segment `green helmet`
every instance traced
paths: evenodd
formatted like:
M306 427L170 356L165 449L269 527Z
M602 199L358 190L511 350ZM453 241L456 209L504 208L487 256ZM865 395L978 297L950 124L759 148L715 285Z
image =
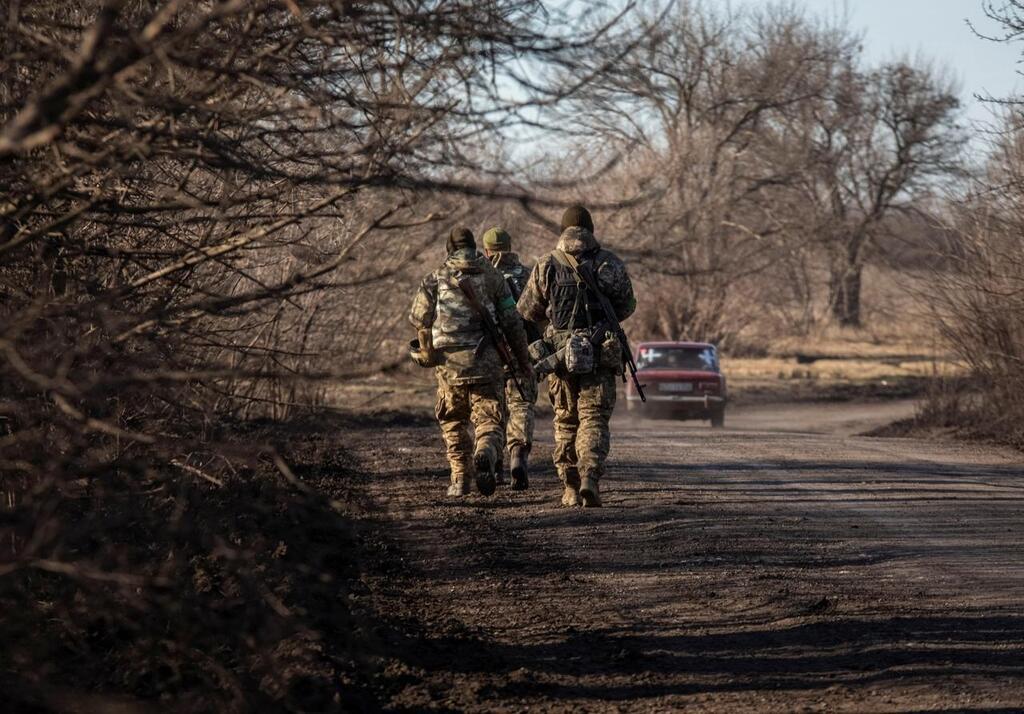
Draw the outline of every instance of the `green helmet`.
M484 233L483 240L484 249L494 252L505 252L511 250L511 236L503 229L499 227L493 227Z

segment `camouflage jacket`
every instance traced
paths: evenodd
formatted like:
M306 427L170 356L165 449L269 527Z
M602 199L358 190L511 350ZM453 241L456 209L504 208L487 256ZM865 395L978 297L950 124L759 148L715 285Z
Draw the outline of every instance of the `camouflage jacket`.
M495 268L503 275L511 290L514 298L518 299L522 294L529 280L530 270L520 262L518 255L513 252L502 252L492 256L491 261ZM543 326L524 320L524 327L528 342L532 342L541 338L543 330Z
M447 370L449 378L457 382L486 381L502 371L496 352L488 339L480 317L473 309L457 284L459 279L465 277L470 279L481 301L504 332L514 353L522 360L527 360L526 339L521 319L515 309L515 302L505 281L485 257L471 250L459 250L452 253L442 266L423 279L412 304L408 319L416 329L430 329L434 348L445 353L444 363L439 369Z
M500 252L491 257L491 261L494 267L498 270L513 289L513 298L521 295L528 281L530 273L529 269L521 263L518 254L511 252Z
M524 319L533 322L551 321L551 330L586 326L598 322L601 318L600 306L593 297L580 290L571 271L560 263L552 252L541 258L533 270L518 304L518 310ZM620 322L631 316L637 307L631 282L624 264L615 254L601 247L591 232L583 228L570 227L561 234L556 249L572 255L580 262L589 261L601 292L607 297ZM572 311L572 320L567 314L578 294L582 306Z

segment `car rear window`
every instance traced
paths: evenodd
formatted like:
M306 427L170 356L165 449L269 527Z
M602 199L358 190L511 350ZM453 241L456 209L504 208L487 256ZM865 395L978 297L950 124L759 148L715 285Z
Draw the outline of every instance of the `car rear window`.
M641 347L637 360L637 369L665 369L688 370L718 371L718 362L715 348L657 347Z

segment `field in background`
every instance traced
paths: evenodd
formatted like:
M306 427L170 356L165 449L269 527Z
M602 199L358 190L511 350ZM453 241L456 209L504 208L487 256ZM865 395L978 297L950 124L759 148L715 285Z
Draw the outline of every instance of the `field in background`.
M822 317L808 330L797 330L773 314L761 330L754 329L746 341L746 349L739 355L723 354L722 364L734 402L796 401L815 400L835 401L859 398L901 398L922 396L932 382L960 377L966 373L966 365L956 359L938 333L924 292L931 278L930 273L872 265L866 269L863 293L865 320L862 328L840 328ZM827 312L824 288L819 285L812 312L823 317Z
M737 401L836 400L860 397L889 398L921 396L932 381L958 378L967 374L967 366L950 355L936 338L911 340L895 333L881 336L860 330L841 330L831 329L814 336L802 338L784 337L769 349L769 356L756 358L723 356L722 365L729 382L732 397Z

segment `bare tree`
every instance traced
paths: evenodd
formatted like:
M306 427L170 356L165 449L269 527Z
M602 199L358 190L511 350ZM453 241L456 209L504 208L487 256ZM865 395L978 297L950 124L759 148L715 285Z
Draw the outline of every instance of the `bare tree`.
M814 274L822 252L827 263L829 302L834 318L842 325L860 324L861 271L887 215L907 209L957 173L962 134L956 124L958 101L950 83L933 69L902 62L866 69L859 38L843 26L814 21L786 4L760 11L717 12L699 3L680 3L646 16L643 44L629 50L575 98L566 120L581 128L580 152L594 153L598 146L626 157L597 191L608 201L625 186L650 198L611 217L611 233L630 237L620 246L658 291L657 314L646 314L648 329L667 337L692 336L728 343L766 305L806 328L816 319Z
M896 211L909 210L924 195L938 191L943 181L960 174L959 152L964 138L956 123L959 102L951 84L933 70L900 62L869 71L862 70L856 55L836 67L830 79L830 90L797 117L805 125L801 132L811 161L801 185L816 230L830 260L830 305L836 322L847 327L861 324L861 282L864 263L888 216Z
M645 17L645 43L627 52L575 98L570 119L589 137L580 144L593 153L597 136L605 150L627 156L597 190L606 200L624 187L645 191L649 199L611 216L607 234L628 237L618 246L658 292L657 314L649 315L648 329L667 337L687 336L727 342L755 312L735 309L737 297L752 298L750 278L771 270L787 270L800 261L807 239L792 209L793 197L784 190L802 177L808 157L785 130L788 116L808 103L821 100L828 88L832 69L851 40L840 31L814 23L787 7L773 7L763 12L717 12L700 3L681 3Z

